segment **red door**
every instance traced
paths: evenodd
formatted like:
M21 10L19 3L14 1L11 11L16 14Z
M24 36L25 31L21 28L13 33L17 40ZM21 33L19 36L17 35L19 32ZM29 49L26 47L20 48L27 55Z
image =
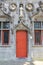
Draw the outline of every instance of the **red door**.
M27 39L28 35L27 37L27 31L20 30L22 31L17 31L16 34L16 57L21 58L27 57Z

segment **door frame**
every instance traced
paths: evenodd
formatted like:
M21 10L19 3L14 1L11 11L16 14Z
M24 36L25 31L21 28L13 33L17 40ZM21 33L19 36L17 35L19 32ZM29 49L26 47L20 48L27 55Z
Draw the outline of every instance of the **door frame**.
M14 49L15 49L14 53L14 57L16 61L19 61L24 60L31 61L32 60L31 51L32 53L31 47L32 45L31 44L32 40L30 38L31 32L30 34L29 29L24 29L16 28L14 31L14 46L15 44ZM23 59L25 58L21 58L21 60L20 59L16 57L16 31L19 30L26 30L28 33L28 49L27 53L28 51L27 58Z
M25 54L28 55L28 31L24 30L17 30L16 33L16 39L17 39L17 32L20 31L26 32L26 39L27 37L26 41L27 45L26 50L27 53ZM19 58L21 57L17 57L17 53L16 52L16 57ZM17 40L16 40L16 44L17 44ZM17 52L17 48L16 46L16 50ZM27 55L26 58L28 57ZM24 56L23 58L25 58Z

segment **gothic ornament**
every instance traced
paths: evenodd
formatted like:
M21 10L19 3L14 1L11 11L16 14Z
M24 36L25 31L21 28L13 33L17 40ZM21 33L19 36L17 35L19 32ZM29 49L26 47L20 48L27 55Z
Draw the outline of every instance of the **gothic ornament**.
M27 3L25 7L27 11L32 11L33 9L33 4L32 3L28 3L28 5Z
M40 0L39 5L40 7L43 12L43 2L41 1Z
M9 5L6 1L4 4L3 2L3 6L2 11L6 14L10 13L9 12L9 7L8 9Z
M17 6L15 3L11 3L9 7L9 8L11 11L15 11Z
M41 7L43 6L43 2L41 0L39 3L40 8Z

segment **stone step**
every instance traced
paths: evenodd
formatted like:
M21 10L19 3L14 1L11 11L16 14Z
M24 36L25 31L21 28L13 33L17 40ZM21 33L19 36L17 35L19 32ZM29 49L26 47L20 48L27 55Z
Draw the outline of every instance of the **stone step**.
M0 61L0 65L30 65L30 62L24 61L26 62L22 61Z

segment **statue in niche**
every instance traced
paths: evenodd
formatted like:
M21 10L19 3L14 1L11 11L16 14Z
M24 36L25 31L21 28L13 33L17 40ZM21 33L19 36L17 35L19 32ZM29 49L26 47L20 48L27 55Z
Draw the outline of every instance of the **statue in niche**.
M24 17L24 13L23 10L24 12L23 5L23 4L20 4L19 15L20 13L20 18L23 18Z

